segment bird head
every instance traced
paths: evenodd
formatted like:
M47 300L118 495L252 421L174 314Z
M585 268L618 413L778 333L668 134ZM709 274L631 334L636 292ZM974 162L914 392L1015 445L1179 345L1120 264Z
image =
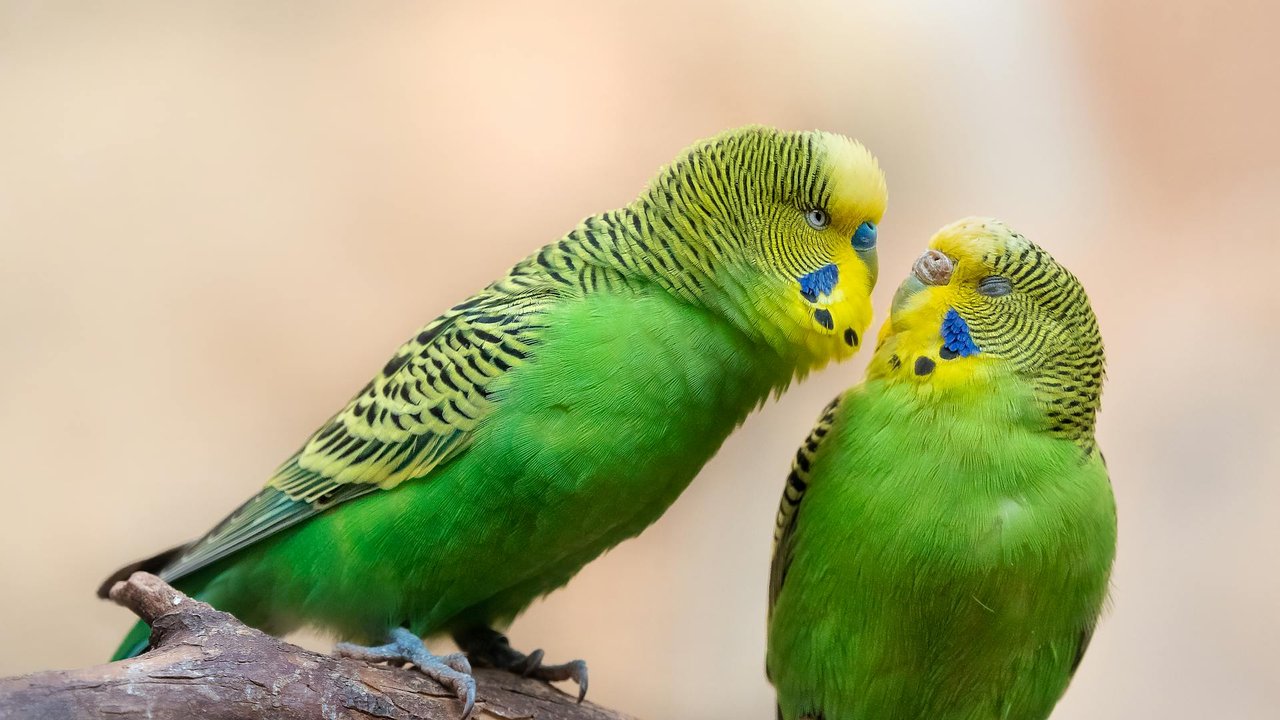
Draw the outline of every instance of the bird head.
M925 392L943 396L967 392L991 392L993 385L1014 380L1034 402L1037 418L1048 432L1091 444L1104 370L1104 352L1097 321L1084 290L1077 278L1044 250L995 219L969 218L946 226L936 234L896 293L890 318L885 325L867 377L915 383Z
M654 180L642 201L660 212L659 230L666 229L691 260L684 264L699 300L795 361L799 373L854 354L871 320L870 293L877 278L877 228L888 202L885 180L874 157L860 144L844 136L820 131L788 132L765 127L748 127L728 132L694 145Z

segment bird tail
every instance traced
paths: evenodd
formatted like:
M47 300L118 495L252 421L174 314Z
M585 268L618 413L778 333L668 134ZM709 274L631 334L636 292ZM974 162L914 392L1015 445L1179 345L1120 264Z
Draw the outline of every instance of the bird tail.
M111 588L118 582L126 580L135 572L141 571L157 574L161 571L185 549L187 545L180 545L143 560L129 564L112 573L106 580L102 582L97 590L98 598L108 599Z
M111 658L112 662L135 657L150 649L151 635L151 628L146 622L139 620L128 632ZM210 575L206 573L183 578L172 583L174 587L193 599L204 602L210 602L210 594L207 587L210 579Z
M131 564L119 569L104 581L97 590L98 597L107 598L111 589L116 583L127 579L135 572L140 571L158 573L185 549L185 545L169 549L152 557ZM113 661L134 657L145 651L150 643L150 628L144 621L138 621L125 637L111 659ZM199 600L199 593L187 592ZM186 592L189 588L179 587Z
M138 656L148 649L150 642L150 628L144 621L138 621L124 638L111 658L112 662Z

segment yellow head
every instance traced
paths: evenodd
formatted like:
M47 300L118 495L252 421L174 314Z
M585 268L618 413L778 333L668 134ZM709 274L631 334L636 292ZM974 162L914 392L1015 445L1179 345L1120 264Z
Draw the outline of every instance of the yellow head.
M948 396L970 392L990 393L1008 389L1008 378L1021 379L1047 431L1091 445L1103 378L1104 352L1096 319L1080 281L1044 250L996 220L969 217L939 230L896 294L890 319L886 322L867 377L914 383L922 392Z
M843 136L819 131L787 132L765 127L750 127L731 131L693 146L656 178L638 204L661 215L656 227L669 230L672 243L695 260L683 264L681 277L667 276L748 332L761 337L781 353L794 359L800 372L849 356L860 346L871 317L870 294L877 277L876 235L887 201L886 183L874 157L860 144Z

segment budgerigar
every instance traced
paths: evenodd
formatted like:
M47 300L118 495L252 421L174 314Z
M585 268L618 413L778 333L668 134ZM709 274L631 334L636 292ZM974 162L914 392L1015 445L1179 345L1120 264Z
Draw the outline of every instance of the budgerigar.
M371 659L408 660L454 690L470 712L475 692L466 657L428 654L420 638L451 634L472 662L515 670L546 680L574 679L586 690L586 664L541 665L541 653L519 654L498 631L539 596L565 584L588 561L657 520L748 412L806 372L856 352L871 318L869 293L876 279L876 234L886 203L885 178L865 147L841 135L748 127L697 143L661 171L635 202L585 219L577 228L515 265L508 274L433 320L400 347L377 375L273 474L266 487L200 539L119 571L99 591L138 569L152 570L181 589L274 635L313 625L354 643L388 642L380 647L339 646L342 652ZM148 629L139 625L123 642L116 657L136 655L147 647Z
M1116 515L1109 477L1094 435L1105 361L1098 325L1081 283L1045 251L997 221L970 218L940 230L898 292L864 382L830 404L796 456L779 511L771 579L767 671L776 688L779 718L793 720L1038 720L1049 715L1081 661L1104 603L1116 542Z

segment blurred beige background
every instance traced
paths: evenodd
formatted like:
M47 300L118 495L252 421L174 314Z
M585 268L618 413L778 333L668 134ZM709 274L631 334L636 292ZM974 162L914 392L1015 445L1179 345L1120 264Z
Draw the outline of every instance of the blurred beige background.
M1103 324L1111 360L1101 431L1121 508L1121 547L1111 611L1056 718L1272 718L1280 701L1278 320L1276 203L1280 190L1279 6L1273 3L1087 2L703 3L374 4L317 2L49 3L0 1L0 458L0 675L104 660L131 619L92 594L101 577L122 563L199 534L243 499L418 326L587 214L627 202L655 169L692 140L750 121L858 135L878 154L891 182L891 209L882 227L880 309L934 228L965 214L996 214L1051 249L1086 281ZM816 375L748 421L661 523L598 562L515 624L518 645L591 662L593 698L647 718L772 718L771 692L762 675L766 578L773 516L789 457L822 404L860 375L863 359Z

